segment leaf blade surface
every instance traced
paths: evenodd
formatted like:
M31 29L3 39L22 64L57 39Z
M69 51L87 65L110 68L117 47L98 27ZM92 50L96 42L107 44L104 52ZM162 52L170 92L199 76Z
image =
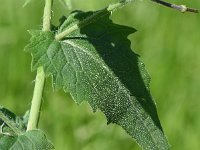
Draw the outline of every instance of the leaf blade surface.
M55 34L51 32L33 31L31 32L32 36L30 44L26 47L26 51L30 52L33 56L32 67L33 70L37 69L39 66L43 66L47 76L52 74L53 80L53 84L55 88L63 88L65 92L69 92L74 100L78 103L80 103L84 100L88 101L94 111L100 109L105 115L109 123L116 123L126 130L126 132L132 136L143 149L161 149L165 150L170 148L164 134L158 118L154 101L150 93L149 88L150 77L138 55L133 52L130 47L130 42L127 38L127 36L135 31L135 29L128 27L115 24L109 19L110 12L103 12L106 13L97 19L90 22L84 22L84 20L88 20L97 12L86 12L76 11L69 16L66 20L64 20L58 29L57 33L60 33L74 26L79 26L78 29L70 33L63 39L59 41L54 39Z
M0 149L3 150L22 150L20 149L29 150L49 150L54 148L51 142L48 140L42 130L33 130L25 132L26 131L28 115L28 111L23 117L19 117L7 109L2 107L0 107Z

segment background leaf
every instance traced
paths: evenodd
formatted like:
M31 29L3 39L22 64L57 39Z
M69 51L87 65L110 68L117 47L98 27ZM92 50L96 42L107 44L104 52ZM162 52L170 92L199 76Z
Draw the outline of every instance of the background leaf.
M32 0L25 0L24 5L23 3L23 7L27 6L31 1Z
M29 150L49 150L54 148L51 142L48 140L47 139L44 133L40 130L32 130L30 131L29 131L17 136L18 135L12 136L8 135L0 134L0 140L1 150L22 150L20 149Z
M84 25L77 30L66 36L64 40L60 41L54 40L55 33L38 31L30 31L32 36L30 44L26 47L26 51L31 52L33 57L32 66L33 71L34 70L43 65L47 75L53 75L53 84L56 89L63 87L65 92L69 92L73 98L77 103L81 103L84 100L88 101L95 112L99 108L106 116L108 123L115 123L123 127L140 145L144 149L169 149L169 146L161 127L157 114L155 104L149 92L149 83L150 79L149 75L145 69L144 65L139 59L137 54L133 53L130 47L130 42L127 38L128 34L135 32L135 29L129 27L113 24L109 17L109 12L105 11L99 19L96 18L88 23L83 21L92 16L97 12L87 12L87 13L76 11L69 16L67 20L64 21L58 29L58 33L68 29L75 25L80 25L79 22L84 22Z
M59 0L63 5L69 9L72 9L72 4L71 0Z
M52 149L54 148L52 144L46 137L42 130L36 130L26 131L27 122L29 114L29 111L27 111L25 115L23 117L19 117L7 109L2 107L0 107L0 133L0 149L3 150L22 150L20 149L29 150L47 150Z
M5 108L0 106L0 118L1 132L5 132L10 135L15 135L20 133L21 132L25 132L26 130L27 124L23 117L19 117L14 114L14 113L9 110Z

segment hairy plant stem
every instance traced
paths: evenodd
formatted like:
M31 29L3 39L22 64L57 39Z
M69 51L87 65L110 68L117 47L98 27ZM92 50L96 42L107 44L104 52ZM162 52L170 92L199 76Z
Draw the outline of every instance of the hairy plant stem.
M34 90L31 107L29 119L27 129L27 131L32 130L37 128L38 126L39 119L41 106L42 102L42 98L43 90L45 82L45 74L42 66L37 69L37 73L36 77ZM51 11L53 0L45 0L44 14L43 17L43 31L50 31L51 23Z

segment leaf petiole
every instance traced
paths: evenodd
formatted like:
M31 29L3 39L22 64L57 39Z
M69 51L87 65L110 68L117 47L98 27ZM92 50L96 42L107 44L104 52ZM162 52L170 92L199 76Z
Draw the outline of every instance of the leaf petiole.
M80 23L75 24L71 27L62 32L57 34L55 37L56 40L60 40L64 38L67 35L87 25L94 22L96 20L101 17L102 17L107 14L116 10L117 9L122 7L131 2L132 1L120 1L120 2L113 4L111 4L107 7L106 8L99 11L96 11L93 15L86 18L82 21L78 22Z

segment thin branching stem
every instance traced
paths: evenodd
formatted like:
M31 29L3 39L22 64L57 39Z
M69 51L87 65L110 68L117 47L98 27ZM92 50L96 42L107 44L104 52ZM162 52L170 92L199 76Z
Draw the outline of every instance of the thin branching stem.
M55 37L56 40L60 40L62 39L69 34L77 30L94 21L98 18L102 16L102 15L106 15L108 13L112 12L117 9L120 8L133 1L134 0L121 0L120 2L113 4L110 5L106 8L99 11L98 11L91 16L90 16L82 21L81 21L78 23L65 30L60 33L58 33ZM198 10L193 8L186 7L185 5L179 5L173 4L160 0L152 0L152 1L165 6L178 10L182 12L189 12L198 13Z
M167 7L177 10L184 13L185 12L189 12L196 13L200 12L196 9L187 7L184 5L180 5L174 4L160 0L152 0L152 1Z

